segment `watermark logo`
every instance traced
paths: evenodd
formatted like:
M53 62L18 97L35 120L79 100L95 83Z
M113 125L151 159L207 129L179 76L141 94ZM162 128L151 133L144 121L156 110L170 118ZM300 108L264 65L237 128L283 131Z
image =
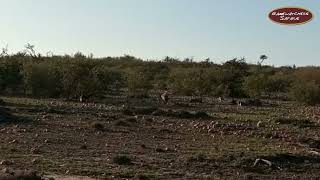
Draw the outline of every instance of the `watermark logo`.
M311 21L313 19L313 15L310 11L303 8L295 7L282 7L284 8L279 8L271 11L269 14L269 19L276 23L282 24L285 25L297 25L304 24Z

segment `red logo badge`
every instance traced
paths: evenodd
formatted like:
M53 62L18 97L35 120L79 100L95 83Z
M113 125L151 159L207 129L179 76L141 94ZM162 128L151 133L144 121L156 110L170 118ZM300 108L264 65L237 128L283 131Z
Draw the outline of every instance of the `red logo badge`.
M282 7L284 8L280 8L273 10L269 13L269 17L273 22L278 23L285 25L297 25L306 23L312 20L313 16L312 12L311 12L308 10L302 8L294 7Z

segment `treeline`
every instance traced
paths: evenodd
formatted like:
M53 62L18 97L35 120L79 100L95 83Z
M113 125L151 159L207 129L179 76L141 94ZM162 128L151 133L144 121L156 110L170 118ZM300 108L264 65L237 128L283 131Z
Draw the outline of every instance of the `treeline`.
M103 98L105 95L123 92L130 96L147 96L150 91L170 90L178 95L207 96L218 96L240 98L246 97L257 98L275 98L290 99L309 104L316 104L320 102L320 67L276 67L251 64L246 63L245 59L236 59L230 60L222 64L215 64L208 59L200 62L195 62L191 59L180 60L168 57L158 61L146 61L130 56L98 58L93 58L93 56L86 56L81 53L77 53L73 56L68 55L62 56L42 56L39 54L35 54L31 46L31 50L10 55L2 53L0 57L0 90L3 95L19 95L46 98L63 98L74 99L83 96L89 98Z

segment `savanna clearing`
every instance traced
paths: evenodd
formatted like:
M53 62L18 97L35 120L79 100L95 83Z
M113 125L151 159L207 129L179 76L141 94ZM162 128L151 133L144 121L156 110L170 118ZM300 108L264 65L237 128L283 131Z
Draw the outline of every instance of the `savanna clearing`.
M229 99L219 102L213 98L204 98L204 102L193 102L187 97L180 97L176 96L166 105L159 103L155 98L131 100L129 108L122 106L123 97L110 97L107 103L86 103L70 102L53 99L36 99L9 97L2 97L0 128L0 148L2 173L17 170L33 170L43 175L85 176L100 179L274 179L315 179L320 177L320 131L319 127L320 114L319 107L310 107L301 105L288 101L279 101L263 100L261 106L239 106L231 104Z

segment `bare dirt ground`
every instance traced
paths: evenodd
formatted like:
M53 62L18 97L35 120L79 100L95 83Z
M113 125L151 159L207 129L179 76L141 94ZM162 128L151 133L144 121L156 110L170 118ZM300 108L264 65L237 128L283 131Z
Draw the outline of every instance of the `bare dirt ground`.
M164 105L145 102L134 102L129 109L122 107L121 103L105 104L66 102L60 100L2 97L5 103L1 106L0 127L0 166L3 174L17 170L33 170L43 175L52 175L56 174L55 179L86 179L90 177L94 179L268 179L320 179L320 173L320 111L319 107L307 107L290 102L278 101L264 101L263 105L258 107L250 106L239 107L226 101L221 103L208 98L204 103L193 103L178 97L171 101L168 105ZM257 159L268 160L270 164Z

